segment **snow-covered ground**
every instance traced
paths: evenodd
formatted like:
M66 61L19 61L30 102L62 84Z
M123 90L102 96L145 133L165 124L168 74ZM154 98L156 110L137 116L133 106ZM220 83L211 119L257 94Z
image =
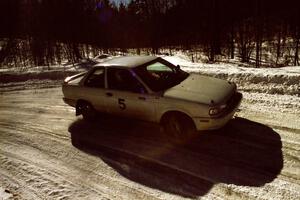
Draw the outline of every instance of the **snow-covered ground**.
M171 145L164 140L156 126L141 122L104 118L93 124L87 123L73 115L75 110L63 103L60 85L63 76L57 75L60 67L52 67L53 71L47 72L41 78L36 68L30 72L14 73L7 71L0 73L0 199L127 199L173 199L271 199L300 200L300 102L299 89L300 67L257 69L224 64L193 64L183 55L164 57L171 62L181 65L184 70L227 79L237 83L244 96L240 112L227 126L220 130L201 134L198 138L182 146ZM10 73L18 82L3 81L4 73ZM80 149L75 144L75 139L83 140L84 144ZM83 69L70 67L68 71L75 73Z

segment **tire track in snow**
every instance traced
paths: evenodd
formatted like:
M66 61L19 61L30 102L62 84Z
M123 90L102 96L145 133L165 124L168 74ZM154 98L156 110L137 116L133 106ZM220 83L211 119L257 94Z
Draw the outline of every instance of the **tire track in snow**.
M63 197L65 198L68 197L68 199L87 197L95 192L87 188L83 185L75 185L76 181L71 182L66 180L66 178L58 174L50 168L43 168L40 166L34 165L22 159L17 158L13 155L6 152L1 152L10 157L9 158L2 155L0 157L1 167L3 171L6 171L5 175L10 175L14 177L17 177L17 181L21 182L21 187L25 188L29 188L30 190L40 194L39 196L43 199L59 199ZM96 196L101 197L101 193L96 193ZM81 187L80 191L75 191L79 189Z
M110 181L113 189L120 188L120 184L123 192L127 191L128 195L131 193L136 194L135 196L143 197L147 197L148 200L152 198L157 199L154 195L150 193L146 190L142 193L140 188L136 188L136 186L130 186L125 180L123 185L119 179L113 180L110 175L106 175L102 174L103 170L101 173L94 174L93 170L89 171L91 167L92 166L88 166L86 170L79 165L75 165L79 161L86 162L87 160L81 156L81 160L77 160L80 158L74 156L74 159L69 158L69 154L65 153L75 149L71 145L70 147L70 142L64 142L65 144L64 146L58 147L61 145L61 141L59 141L59 146L58 144L52 145L49 150L49 144L47 147L47 141L44 145L43 142L38 143L31 139L36 137L34 136L41 134L38 132L34 132L34 134L29 134L27 135L21 134L25 132L31 133L34 128L29 130L25 129L25 130L21 129L25 126L17 127L19 134L15 135L16 134L12 135L11 139L6 137L6 143L2 143L7 147L9 145L8 140L11 141L11 146L13 145L18 146L23 145L22 149L26 152L27 151L26 148L31 147L38 151L42 151L38 154L48 155L51 156L55 155L54 159L58 159L65 164L70 167L74 165L75 168L80 172L87 171L89 177L96 175L97 177L95 181L102 181L99 183L104 183L108 186ZM43 138L38 139L44 141L50 139L53 135L44 134ZM71 175L67 168L62 174L65 174L64 177L72 177L72 173ZM110 194L109 198L112 198L115 192L110 191L109 194ZM41 158L34 156L32 156L39 160L45 160L45 158ZM113 199L122 199L120 195ZM35 165L42 166L42 162ZM94 186L97 186L97 183L93 184L89 183ZM78 181L70 179L73 182L78 182ZM15 130L17 129L13 129L12 132L16 133ZM29 161L31 156L25 160ZM62 155L58 155L57 153L62 153ZM5 131L9 133L9 129ZM15 149L18 147L14 147L11 149ZM9 157L13 157L11 154ZM25 157L23 154L21 157ZM43 174L39 174L42 176L43 178ZM98 167L100 166L96 166L95 169ZM15 128L14 126L10 128ZM52 177L55 179L57 177ZM98 187L93 188L97 189ZM68 146L66 147L66 143ZM56 171L59 169L55 169ZM58 166L62 167L61 165Z
M78 155L74 155L72 159L68 158L64 161L64 157L58 157L59 161L56 160L54 164L50 162L53 158L42 158L40 152L32 153L28 155L20 155L20 153L12 154L8 152L1 153L11 160L9 162L0 157L0 162L2 163L1 168L8 168L9 173L27 174L28 176L20 178L25 179L26 184L37 184L38 188L33 185L33 188L40 191L43 186L48 187L52 185L56 186L60 183L63 183L67 180L73 184L71 188L67 185L73 193L79 188L88 188L88 194L96 193L97 198L102 195L110 199L122 199L122 193L116 195L116 188L129 195L131 193L140 198L147 197L147 199L160 199L150 192L146 190L141 194L141 188L138 188L121 179L119 179L117 175L112 176L110 169L104 171L102 166L98 164L102 162L96 159L94 160L99 162L95 165L96 162L90 163L94 165L85 168L86 165L83 166L77 165L77 162L85 162L89 160L84 159L85 154L78 158ZM65 194L67 193L64 189L60 192L56 189L54 193L47 193L47 196L51 197L52 195L61 193ZM31 160L32 158L43 161L49 160L49 162L43 163L35 162ZM26 152L30 152L25 145L21 149ZM20 167L14 169L10 164L15 162L14 167L18 166ZM45 178L44 182L36 181L41 178ZM100 173L95 169L99 168L102 169ZM75 175L79 173L83 173L79 177ZM61 167L57 169L54 165L58 165ZM39 187L39 183L45 183ZM11 142L12 146L17 144ZM50 183L51 181L55 181L55 183ZM107 168L105 164L103 168ZM52 174L48 174L50 170ZM16 150L16 147L11 148ZM10 145L8 142L6 146ZM49 188L52 190L56 188ZM81 178L85 179L84 182ZM7 147L9 151L11 149Z

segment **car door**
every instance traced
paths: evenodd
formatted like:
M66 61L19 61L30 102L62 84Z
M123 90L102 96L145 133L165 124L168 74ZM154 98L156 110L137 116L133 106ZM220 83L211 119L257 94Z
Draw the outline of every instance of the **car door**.
M106 94L109 99L107 108L109 113L116 115L144 120L149 121L155 121L155 109L157 101L156 96L148 94L146 90L142 84L136 79L128 69L120 68L107 68L107 82L108 86Z
M87 101L92 104L95 109L101 112L105 112L107 111L106 106L107 106L106 102L107 98L105 91L106 91L105 86L105 68L103 67L97 67L90 73L84 81L83 86L84 91L82 91L80 95L82 99Z

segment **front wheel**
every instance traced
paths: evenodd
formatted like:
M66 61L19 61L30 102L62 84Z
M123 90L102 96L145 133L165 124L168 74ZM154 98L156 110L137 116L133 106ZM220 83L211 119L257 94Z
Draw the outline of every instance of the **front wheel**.
M187 143L190 140L195 136L196 132L196 128L194 123L192 119L189 117L183 114L179 113L171 113L173 114L169 114L162 119L162 125L163 131L166 135L169 140L170 141L174 143L181 144Z

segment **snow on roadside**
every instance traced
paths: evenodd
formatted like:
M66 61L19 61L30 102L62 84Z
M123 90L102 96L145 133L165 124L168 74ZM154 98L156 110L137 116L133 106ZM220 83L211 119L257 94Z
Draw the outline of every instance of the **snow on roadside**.
M32 79L34 80L29 80L21 82L14 82L4 83L0 83L0 94L5 92L16 91L31 89L51 88L52 88L61 86L62 82L62 80L50 80L48 79L44 80Z
M246 101L248 106L252 105L252 110L262 111L266 112L270 112L277 113L275 112L286 113L291 113L298 114L300 117L300 98L296 96L288 95L276 95L263 93L251 92L247 92L243 91L243 101ZM245 104L242 103L241 107L239 108L244 109ZM270 107L272 108L270 111Z

